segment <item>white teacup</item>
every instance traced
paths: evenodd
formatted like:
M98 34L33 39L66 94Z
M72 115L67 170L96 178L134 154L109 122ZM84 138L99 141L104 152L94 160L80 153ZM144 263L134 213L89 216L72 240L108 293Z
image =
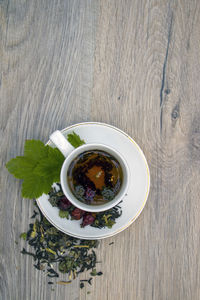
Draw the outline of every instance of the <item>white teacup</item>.
M85 211L92 212L98 212L107 210L113 207L119 203L124 197L127 192L128 187L130 179L130 173L128 165L126 161L122 155L117 151L111 147L107 145L95 143L96 144L85 144L75 149L67 140L61 132L58 130L51 134L50 139L63 154L66 158L62 166L60 177L62 189L65 195L72 204L77 207ZM101 205L92 205L86 204L82 202L75 197L71 191L67 181L67 172L70 165L73 160L80 154L89 150L99 150L104 151L110 154L115 158L116 158L120 165L122 169L123 175L123 180L122 185L118 193L113 200L110 201Z

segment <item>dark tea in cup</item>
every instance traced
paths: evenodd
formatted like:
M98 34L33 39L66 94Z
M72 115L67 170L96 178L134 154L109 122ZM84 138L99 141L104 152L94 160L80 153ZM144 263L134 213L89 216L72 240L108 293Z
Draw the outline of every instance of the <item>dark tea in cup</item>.
M73 195L80 201L86 204L93 205L101 205L113 200L119 192L122 185L123 179L123 174L122 169L117 159L110 154L104 151L100 150L90 150L79 154L70 164L67 173L67 181L70 189Z

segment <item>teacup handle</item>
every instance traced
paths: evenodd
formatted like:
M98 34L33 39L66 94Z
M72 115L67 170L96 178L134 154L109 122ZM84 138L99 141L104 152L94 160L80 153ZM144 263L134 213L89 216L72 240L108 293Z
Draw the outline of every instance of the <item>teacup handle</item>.
M67 140L62 133L58 130L57 130L50 135L50 139L55 145L62 153L66 158L74 149L74 148Z

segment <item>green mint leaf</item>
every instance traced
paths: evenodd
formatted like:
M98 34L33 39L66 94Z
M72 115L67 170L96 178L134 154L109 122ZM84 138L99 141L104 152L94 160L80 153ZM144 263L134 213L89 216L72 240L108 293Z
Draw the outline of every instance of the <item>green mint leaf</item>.
M6 165L6 167L10 173L14 175L16 178L23 179L27 176L32 173L34 168L35 168L36 164L33 160L26 158L28 157L17 156L17 157L10 160Z
M47 194L50 190L53 183L53 181L48 178L41 177L37 175L33 174L31 174L25 178L22 184L22 196L26 198L30 198L31 199L40 197L43 193L45 193Z
M39 140L26 140L24 148L24 156L18 156L15 158L10 160L6 165L8 171L16 177L20 179L24 179L22 186L22 196L26 198L36 198L40 197L44 193L48 193L51 188L52 184L60 181L60 174L61 168L65 158L60 151L56 148L51 148L49 145L45 146L45 144ZM75 147L81 146L85 143L74 131L71 135L70 133L67 138L70 143Z
M79 135L77 135L73 130L73 133L72 134L68 134L67 139L72 146L76 148L84 144L85 144L85 142L83 139L82 141Z
M25 180L22 184L22 196L28 198L37 198L44 193L48 193L50 189L53 182L60 181L60 173L61 167L65 158L57 148L52 148L49 146L45 146L41 141L35 140L27 140L25 143L24 152L24 156L19 156L11 160L6 164L7 170L17 178Z
M69 212L67 211L59 210L59 216L62 218L67 218L68 220L69 216Z
M47 157L48 153L48 149L46 145L45 147L45 144L39 140L26 140L24 148L24 156L34 161L38 162L39 160L44 158Z
M55 162L59 163L62 167L62 165L65 159L64 155L56 148L51 148L50 146L46 146L48 147L48 158Z
M60 173L62 165L65 159L65 158L60 151L56 148L52 148L48 146L48 156L39 161L39 162L37 166L34 170L34 174L45 177L46 179L47 177L50 179L54 182L59 182L60 180Z

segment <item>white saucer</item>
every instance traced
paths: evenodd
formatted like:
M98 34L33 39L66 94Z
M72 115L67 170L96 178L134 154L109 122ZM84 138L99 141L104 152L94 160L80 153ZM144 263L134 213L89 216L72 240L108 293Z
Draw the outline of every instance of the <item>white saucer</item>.
M81 221L73 221L65 219L59 217L58 213L59 211L57 207L52 207L48 200L48 195L43 194L42 196L37 199L37 203L44 216L59 230L69 235L82 239L103 239L114 235L122 231L134 222L144 208L148 197L150 185L150 177L149 168L145 157L142 151L134 140L128 135L119 129L108 124L93 122L88 122L84 123L81 123L70 126L62 130L62 133L66 136L74 130L86 143L103 143L111 146L123 154L129 166L131 175L129 188L126 196L120 205L122 208L122 214L116 221L116 222L111 229L107 228L100 229L89 226L82 228L80 226ZM55 147L49 140L48 145Z

